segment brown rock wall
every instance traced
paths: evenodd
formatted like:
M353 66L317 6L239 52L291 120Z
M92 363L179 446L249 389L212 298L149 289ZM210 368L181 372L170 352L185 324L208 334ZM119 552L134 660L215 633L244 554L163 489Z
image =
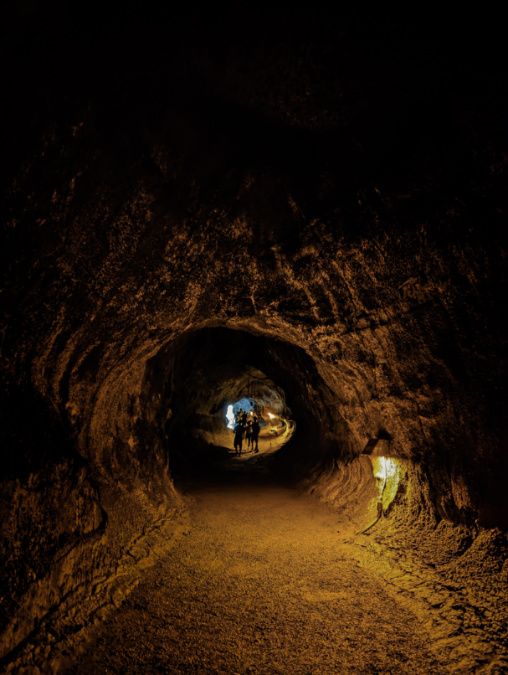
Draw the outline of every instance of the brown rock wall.
M302 13L253 13L237 33L216 17L191 17L181 8L168 36L164 24L103 15L104 35L91 23L48 13L45 31L19 17L7 42L20 57L7 80L7 213L2 239L1 346L6 421L15 410L3 444L4 552L10 564L5 594L19 608L35 604L40 622L71 592L63 562L50 580L51 561L66 560L88 589L95 575L112 580L115 566L139 535L178 504L169 469L179 430L197 409L201 415L235 390L234 373L214 391L216 353L198 340L209 330L236 330L238 363L244 346L257 341L255 366L282 388L297 421L297 434L279 454L279 470L300 477L304 472L329 504L343 505L347 494L369 515L374 507L373 480L360 453L370 439L390 438L390 451L403 465L401 482L388 515L400 533L434 527L444 521L467 527L507 527L505 461L506 340L501 319L506 287L504 104L498 91L497 62L462 42L456 30L457 51L436 27L394 24L384 17L318 13L309 22ZM37 629L35 614L9 633L9 649ZM25 433L27 418L45 433ZM31 9L45 26L42 4ZM194 337L200 358L191 358Z

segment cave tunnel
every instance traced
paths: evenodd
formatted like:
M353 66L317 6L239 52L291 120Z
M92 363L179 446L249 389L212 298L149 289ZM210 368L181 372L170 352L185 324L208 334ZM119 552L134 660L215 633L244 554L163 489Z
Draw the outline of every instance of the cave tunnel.
M289 342L258 333L214 327L189 332L160 350L149 362L146 374L147 382L159 382L161 391L155 399L165 421L161 430L167 441L173 475L186 466L197 469L213 457L210 448L233 449L233 424L228 426L227 414L230 407L235 420L241 410L260 419L261 448L275 450L289 443L283 454L293 458L287 468L315 464L320 456L334 456L333 445L337 456L341 453L337 441L340 423L336 425L330 407L331 397L314 361L304 350ZM274 443L279 429L282 433L279 443ZM277 428L270 421L283 420Z
M8 673L216 673L508 673L508 465L506 453L506 118L503 38L489 16L436 17L323 7L280 9L229 3L224 9L107 3L100 11L45 1L13 3L6 14L3 182L7 210L2 226L0 416L0 671ZM245 439L241 456L234 453L234 425L241 410L260 421L258 453Z

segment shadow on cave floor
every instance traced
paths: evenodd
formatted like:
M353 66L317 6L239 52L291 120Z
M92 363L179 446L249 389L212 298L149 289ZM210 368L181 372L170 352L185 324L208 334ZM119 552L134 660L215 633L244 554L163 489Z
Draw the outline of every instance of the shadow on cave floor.
M281 476L277 477L272 470L274 455L267 444L265 448L260 442L260 451L256 453L244 449L241 456L236 456L234 449L211 445L197 439L186 442L185 450L177 454L171 469L177 489L184 493L198 486L202 487L207 484L220 486L245 484L266 484L282 482Z

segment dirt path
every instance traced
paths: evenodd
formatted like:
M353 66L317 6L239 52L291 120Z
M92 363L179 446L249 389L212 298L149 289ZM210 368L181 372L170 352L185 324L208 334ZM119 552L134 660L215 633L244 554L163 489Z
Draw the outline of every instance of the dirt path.
M156 567L152 568L119 611L106 624L96 643L73 673L270 673L298 674L303 673L394 673L435 675L442 672L426 651L426 638L416 619L401 608L380 582L367 575L340 545L337 517L313 499L280 486L262 474L244 475L220 483L187 487L192 500L192 531Z

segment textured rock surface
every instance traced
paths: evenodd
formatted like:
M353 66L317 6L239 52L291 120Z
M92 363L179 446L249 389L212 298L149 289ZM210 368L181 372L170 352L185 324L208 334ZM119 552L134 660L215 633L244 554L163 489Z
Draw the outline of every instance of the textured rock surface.
M505 111L495 39L478 50L442 29L374 16L263 13L192 16L182 9L174 15L104 14L99 23L89 14L56 13L42 5L13 18L8 45L18 58L7 79L9 125L6 152L8 210L2 245L2 374L3 392L2 554L6 560L2 591L2 657L37 640L72 588L83 589L81 622L86 623L94 578L115 579L118 562L162 518L167 524L181 506L170 477L171 455L184 452L177 441L194 413L209 414L240 385L238 367L246 360L281 388L298 424L294 439L279 453L278 471L308 481L332 506L348 508L365 526L375 514L375 482L359 455L370 439L390 439L390 453L400 459L404 486L385 507L401 546L417 540L423 527L428 549L452 572L454 557L476 556L474 542L490 528L506 530L505 371L506 340L501 318L505 294L506 212L503 122ZM211 396L219 353L228 354L233 381L224 379ZM505 550L500 543L496 559L504 561ZM479 38L484 26L475 18Z

